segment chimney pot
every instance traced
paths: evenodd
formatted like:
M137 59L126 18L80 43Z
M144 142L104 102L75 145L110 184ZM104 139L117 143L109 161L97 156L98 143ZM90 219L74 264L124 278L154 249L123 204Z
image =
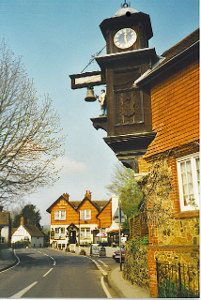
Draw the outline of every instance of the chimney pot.
M24 225L24 216L21 216L20 219L20 225Z
M86 197L91 200L91 194L90 190L86 190L85 197Z

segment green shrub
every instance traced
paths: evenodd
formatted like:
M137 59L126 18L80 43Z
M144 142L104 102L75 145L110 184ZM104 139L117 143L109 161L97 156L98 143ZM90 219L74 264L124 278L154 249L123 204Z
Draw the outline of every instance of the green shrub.
M164 280L162 284L159 285L158 290L158 296L162 298L193 298L197 296L194 294L183 285L182 284L180 289L179 290L178 284L175 283L170 280L166 279L167 280Z
M30 242L28 241L18 241L12 244L13 248L25 248L30 246Z
M83 249L81 249L79 254L82 255L86 255L86 251Z

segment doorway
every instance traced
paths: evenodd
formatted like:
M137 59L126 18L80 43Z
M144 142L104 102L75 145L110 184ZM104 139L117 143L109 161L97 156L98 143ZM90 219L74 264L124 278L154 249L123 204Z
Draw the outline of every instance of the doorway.
M75 230L71 230L69 233L69 243L72 244L76 244L77 242L76 235L76 231Z

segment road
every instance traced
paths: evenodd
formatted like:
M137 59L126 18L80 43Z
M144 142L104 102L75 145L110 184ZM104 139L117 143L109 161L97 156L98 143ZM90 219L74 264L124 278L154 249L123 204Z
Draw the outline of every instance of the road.
M16 250L16 254L19 258L19 264L11 269L0 273L0 298L61 298L107 298L101 284L101 274L94 263L89 259L83 256L78 256L70 253L66 253L44 248L46 249L22 249Z

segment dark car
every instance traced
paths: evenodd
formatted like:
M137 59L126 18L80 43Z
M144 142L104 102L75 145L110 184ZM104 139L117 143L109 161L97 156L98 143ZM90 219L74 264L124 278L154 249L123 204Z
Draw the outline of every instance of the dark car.
M112 258L113 256L113 258L116 262L120 262L120 250L116 250L113 254ZM121 261L124 262L125 258L125 254L126 252L124 248L121 248Z

